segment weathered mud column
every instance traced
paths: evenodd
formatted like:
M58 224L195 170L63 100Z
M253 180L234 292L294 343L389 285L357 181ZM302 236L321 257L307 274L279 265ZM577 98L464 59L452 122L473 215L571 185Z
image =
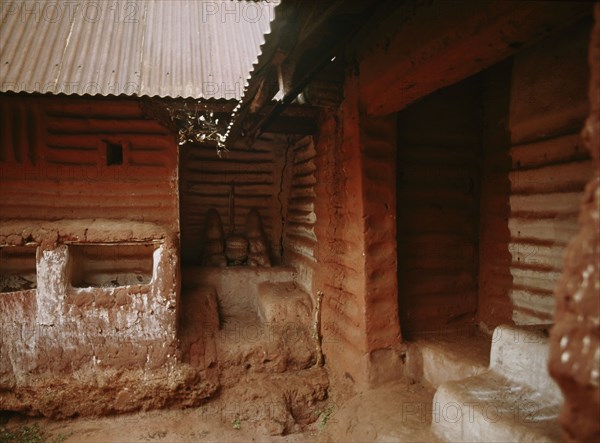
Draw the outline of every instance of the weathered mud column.
M397 307L395 159L396 115L372 118L360 113L357 91L357 78L349 77L345 85L345 100L338 114L328 116L322 124L316 147L317 178L315 207L317 222L315 230L319 240L316 253L320 265L315 272L314 288L323 292L322 321L323 348L327 364L334 378L338 376L356 389L377 385L401 374L401 359L399 354L400 332Z

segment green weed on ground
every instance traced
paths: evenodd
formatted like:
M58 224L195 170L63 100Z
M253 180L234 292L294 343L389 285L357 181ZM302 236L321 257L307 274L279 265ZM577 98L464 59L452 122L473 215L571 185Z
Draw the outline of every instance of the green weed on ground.
M49 435L36 424L32 425L24 425L14 429L0 428L0 443L62 443L69 436L61 434L54 436Z

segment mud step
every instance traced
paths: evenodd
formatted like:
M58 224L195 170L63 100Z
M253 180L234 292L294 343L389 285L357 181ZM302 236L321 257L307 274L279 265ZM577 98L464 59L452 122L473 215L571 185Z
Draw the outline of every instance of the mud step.
M240 377L252 372L282 373L288 371L296 371L312 367L316 361L315 347L309 329L299 323L265 323L259 319L257 315L251 312L244 316L224 317L221 329L216 334L217 359L221 376L221 381L225 386L235 384Z
M199 285L213 286L217 292L220 311L225 316L243 316L257 308L258 286L265 281L273 283L293 281L295 273L293 268L279 266L270 268L242 266L233 266L224 268L212 267L187 267L183 273L183 282L184 286Z
M411 345L409 351L409 375L413 378L419 380L435 389L445 382L461 379L479 374L488 369L491 344L491 338L487 336L465 331L418 337Z
M240 377L237 384L224 390L215 405L209 406L212 411L217 410L226 423L236 419L244 429L255 428L258 436L279 435L300 432L308 425L315 422L328 403L327 396L327 391L329 384L327 374L324 368L316 367L307 370L288 372L281 374L272 374L250 373ZM259 441L266 441L263 436Z
M309 295L303 291L292 281L285 282L263 282L258 285L257 306L258 315L263 322L267 324L301 324L309 327L311 318L311 300Z
M496 442L500 441L541 442L561 441L557 418L562 400L560 391L547 372L548 346L547 332L545 328L521 328L510 326L498 326L493 335L489 369L478 375L444 383L436 390L432 410L432 429L442 440L456 442Z

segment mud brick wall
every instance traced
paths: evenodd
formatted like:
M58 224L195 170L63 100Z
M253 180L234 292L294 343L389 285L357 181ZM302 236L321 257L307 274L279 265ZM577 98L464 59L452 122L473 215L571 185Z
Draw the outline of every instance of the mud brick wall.
M177 152L174 136L157 123L144 117L136 100L3 94L0 98L0 117L3 129L0 141L0 202L2 275L33 274L37 282L37 289L3 292L0 297L4 306L1 317L5 329L2 364L6 373L18 377L33 368L39 371L62 371L93 363L90 352L109 366L149 364L161 366L168 355L175 356L173 341L176 327L176 300L178 296L178 253ZM144 338L132 336L130 357L101 357L100 344L116 345L120 330L126 330L131 319L122 321L107 313L120 310L155 322ZM79 261L100 264L104 271L95 270L92 274L124 274L111 285L126 289L106 289L103 284L89 290L81 288L74 275ZM141 260L137 251L131 256L109 246L125 243L157 245L143 260L150 261L143 282L122 280L136 275L130 267ZM107 244L106 257L77 257L66 244ZM10 339L14 318L18 318L31 319L31 332ZM21 363L9 355L9 343L38 354ZM159 356L151 356L148 343L158 340L164 342L166 347L155 350ZM13 251L29 252L24 255L32 258L37 253L35 264L27 262L27 270L23 266L23 255ZM58 355L41 364L41 354ZM97 337L103 343L86 342L86 336ZM44 331L51 331L55 341L43 338ZM158 280L167 279L170 283L160 289ZM22 340L32 340L35 346L28 347ZM91 329L85 334L84 317ZM50 311L44 309L44 304L55 305ZM166 264L156 254L169 258ZM96 328L90 318L98 318ZM71 358L71 350L80 356Z
M174 234L155 224L131 222L126 224L104 219L85 219L73 221L30 222L24 227L21 221L3 222L0 231L0 242L6 249L22 244L24 238L37 245L36 262L37 288L0 293L0 402L8 409L53 416L103 413L113 410L134 410L141 407L148 385L156 384L153 389L165 382L164 389L150 403L158 404L171 394L175 384L167 388L163 373L178 362L177 320L179 285L178 240ZM73 283L73 269L79 259L71 254L73 247L91 244L110 250L111 244L151 244L152 275L148 282L115 286L76 287ZM140 383L132 388L126 387L144 371L156 374L150 383ZM84 384L95 394L93 403L79 396ZM118 402L114 398L122 391L122 401Z
M259 212L269 242L271 258L275 263L281 261L282 223L287 197L283 195L287 182L282 182L286 150L288 143L287 137L270 134L265 134L254 142L252 146L247 146L242 142L223 153L221 158L217 155L215 146L199 144L185 145L181 146L181 182L180 186L181 200L182 258L184 263L199 263L204 236L206 212L213 207L218 211L226 235L230 228L228 211L231 183L235 184L235 232L242 232L247 214L253 208Z
M316 264L315 252L317 240L315 229L316 221L315 206L316 164L315 160L316 154L315 144L312 137L308 136L302 138L290 147L288 173L286 177L289 181L289 195L285 220L284 256L284 261L295 268L297 275L297 281L307 293L313 294L313 280Z
M2 335L2 374L6 376L24 377L29 369L38 372L61 372L68 368L71 372L83 365L94 364L107 367L156 367L164 364L168 354L175 358L177 278L177 252L173 238L154 224L130 224L136 231L136 235L118 229L118 224L110 221L86 220L85 228L76 223L54 222L31 223L28 227L35 242L40 244L36 253L37 285L36 290L16 291L0 294ZM117 244L126 242L153 245L150 257L153 262L151 281L117 287L110 286L75 287L72 283L73 258L71 248L76 245L64 243L84 236L90 242L101 242L110 238ZM21 229L19 224L11 222L4 224L0 232L0 238L8 249L18 238L14 233ZM57 240L56 244L50 244L52 238ZM104 244L105 250L112 247Z
M85 415L157 407L177 394L185 375L180 367L171 371L178 360L177 340L179 283L179 230L177 180L177 151L174 136L156 122L144 117L136 100L15 95L0 95L0 233L0 277L23 276L33 283L20 288L2 288L0 295L0 402L2 408L50 416ZM167 384L167 371L180 381ZM141 382L141 373L154 374Z
M364 233L364 258L366 317L366 329L369 383L373 385L398 376L401 366L397 349L400 339L400 333L398 313L398 300L395 296L398 292L396 230L396 132L396 114L383 117L360 116L360 150L362 166L362 185Z
M345 86L345 99L338 114L327 114L320 125L321 130L316 139L316 162L315 210L317 222L315 226L317 241L316 254L319 265L316 269L313 286L324 293L321 310L323 346L326 361L333 377L358 388L375 385L387 379L396 377L401 366L396 348L400 338L399 324L397 316L394 213L394 171L395 119L360 120L357 98L357 82L355 77L348 77Z
M156 122L144 117L136 100L122 99L51 97L3 94L0 98L0 118L2 129L0 136L0 220L48 220L98 218L153 222L179 233L177 187L177 151L174 136ZM118 158L108 159L108 151L117 144L122 150L122 163Z
M366 352L364 288L365 282L363 270L362 213L361 168L359 155L357 113L350 104L344 103L340 115L327 114L320 123L320 130L316 142L317 156L315 160L317 167L317 174L315 209L317 220L315 231L318 239L316 252L319 265L314 278L314 288L323 292L321 311L321 330L325 362L331 373L352 381L359 381L366 376L366 362L364 358ZM347 128L342 122L352 122Z
M592 157L592 178L586 186L580 208L578 232L565 249L564 268L555 290L556 303L555 324L551 332L549 370L562 389L565 400L559 420L563 430L563 440L569 442L591 442L600 440L600 425L598 418L600 411L600 271L598 267L600 260L600 236L598 228L600 219L600 6L595 4L595 23L589 47L588 61L590 71L589 94L590 113L581 133L583 144Z
M480 268L479 291L480 297L479 320L490 327L509 320L519 324L551 323L554 307L553 291L561 271L565 246L578 229L577 214L585 184L593 174L589 154L583 146L579 133L588 109L586 96L588 80L586 58L591 23L586 20L518 53L513 59L491 69L484 76L484 134L482 171Z

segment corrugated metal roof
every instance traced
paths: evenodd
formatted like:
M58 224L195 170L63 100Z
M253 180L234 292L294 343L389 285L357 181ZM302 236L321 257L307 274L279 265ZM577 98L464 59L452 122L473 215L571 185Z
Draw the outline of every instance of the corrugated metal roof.
M251 67L249 77L242 90L238 105L231 114L231 118L225 134L227 140L231 132L238 133L234 126L240 127L251 101L255 95L260 85L263 78L260 74L271 62L278 47L280 36L285 26L285 18L291 8L289 3L285 3L277 1L271 11L272 15L269 32L264 37L262 41L256 58ZM283 97L282 91L279 91L273 100L281 101Z
M269 2L188 0L114 0L103 2L84 0L13 1L0 2L0 91L104 95L125 95L219 99L240 99L269 27L275 3Z

